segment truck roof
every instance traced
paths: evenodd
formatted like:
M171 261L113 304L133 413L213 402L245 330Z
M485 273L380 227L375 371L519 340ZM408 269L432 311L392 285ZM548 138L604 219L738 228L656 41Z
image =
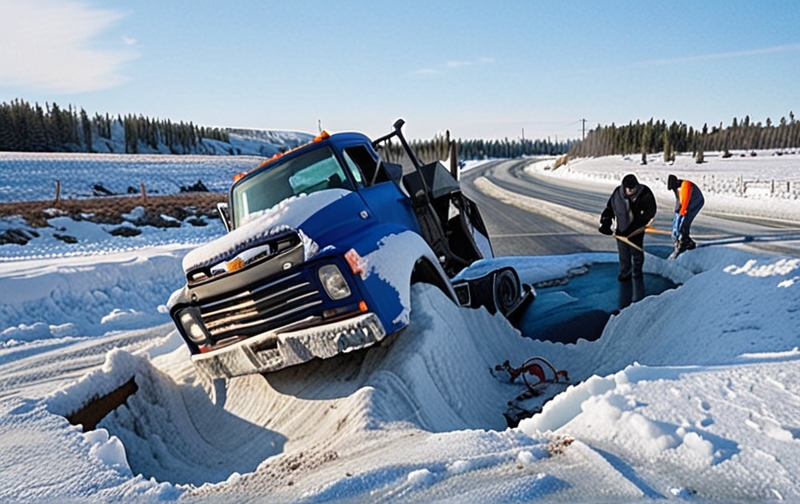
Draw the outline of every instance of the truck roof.
M318 148L325 145L332 146L338 151L345 145L351 145L355 143L365 143L371 145L371 139L364 134L357 132L342 132L331 134L324 131L312 140L312 141L292 149L283 153L277 153L254 168L235 177L233 181L238 182L240 179L261 171L277 160L291 159L313 148Z

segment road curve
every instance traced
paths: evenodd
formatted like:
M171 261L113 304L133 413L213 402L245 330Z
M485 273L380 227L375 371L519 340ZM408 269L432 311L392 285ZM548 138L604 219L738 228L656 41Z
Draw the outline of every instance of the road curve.
M478 203L491 238L496 256L566 254L593 251L616 251L616 244L613 239L598 233L599 216L610 195L608 186L583 182L579 185L552 177L540 177L524 168L532 163L532 159L491 161L461 174L462 189L466 195ZM693 235L698 241L715 239L727 236L799 234L796 224L737 216L714 214L708 211L701 211L693 227ZM658 198L659 209L653 226L665 232L671 229L674 200ZM799 242L770 241L748 245L766 252L797 254ZM669 235L648 233L646 247L667 248L672 246Z

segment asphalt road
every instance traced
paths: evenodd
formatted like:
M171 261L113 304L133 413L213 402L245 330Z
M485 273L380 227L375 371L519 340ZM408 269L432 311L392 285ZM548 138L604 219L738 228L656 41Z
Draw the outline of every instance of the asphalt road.
M569 181L532 175L524 170L531 159L492 161L461 174L462 191L478 204L490 235L496 256L531 255L556 255L595 251L616 251L616 241L595 231L600 215L611 193L607 186L582 183L578 186ZM715 214L705 210L700 212L692 227L693 237L699 242L725 237L744 235L763 236L781 234L800 235L798 224ZM559 205L565 209L577 210L586 213L588 226L575 227L545 215L507 204L484 192L476 186L476 181L484 177L498 187L518 195ZM653 226L664 231L670 231L673 216L674 198L666 199L658 198L659 209ZM751 244L755 248L771 252L797 254L799 242L771 241ZM667 235L647 233L645 249L660 254L671 249L671 238Z

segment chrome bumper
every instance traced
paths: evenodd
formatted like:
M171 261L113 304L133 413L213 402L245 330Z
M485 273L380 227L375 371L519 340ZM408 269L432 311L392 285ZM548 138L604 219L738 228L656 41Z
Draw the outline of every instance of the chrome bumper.
M210 378L224 378L256 373L266 373L276 371L286 367L307 362L315 358L327 359L341 353L345 353L368 347L384 339L386 332L378 317L372 313L366 313L346 320L296 331L281 332L281 329L258 335L209 353L192 355L191 359L198 369ZM277 347L262 349L267 341L277 339Z

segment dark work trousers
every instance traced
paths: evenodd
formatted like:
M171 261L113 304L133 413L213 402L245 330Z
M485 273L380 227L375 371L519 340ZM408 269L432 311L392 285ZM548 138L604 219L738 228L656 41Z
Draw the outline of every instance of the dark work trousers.
M634 278L629 282L621 282L619 286L619 309L625 308L631 304L642 300L645 296L646 292L643 278L639 277L640 278Z
M635 277L641 277L644 260L644 255L642 251L637 250L620 240L617 240L620 268L620 276L626 276L631 275ZM644 233L640 233L627 239L643 249Z
M690 235L691 225L693 221L703 206L695 209L689 209L684 217L682 226L680 230L681 236L681 242L685 244L691 241Z

